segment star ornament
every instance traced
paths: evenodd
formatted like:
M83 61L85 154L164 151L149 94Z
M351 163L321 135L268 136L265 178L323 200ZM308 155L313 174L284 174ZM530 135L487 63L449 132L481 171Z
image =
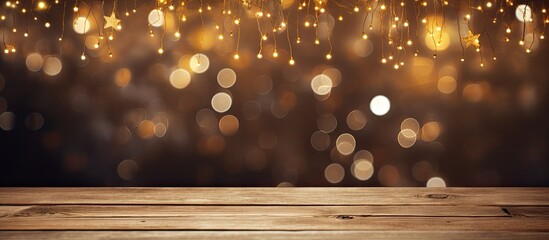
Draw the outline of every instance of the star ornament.
M466 48L470 47L471 46L480 47L480 42L479 40L480 34L473 34L471 30L469 30L467 36L462 39L466 42Z
M114 10L111 15L112 16L106 17L108 16L104 16L105 21L105 25L104 28L108 28L111 27L115 29L119 29L120 19L117 19L115 15L115 14Z

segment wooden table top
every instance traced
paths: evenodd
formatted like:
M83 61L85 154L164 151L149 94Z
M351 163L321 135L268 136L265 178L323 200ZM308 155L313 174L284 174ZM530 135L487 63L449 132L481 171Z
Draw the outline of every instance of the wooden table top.
M549 188L0 188L0 239L153 239L323 239L549 239Z

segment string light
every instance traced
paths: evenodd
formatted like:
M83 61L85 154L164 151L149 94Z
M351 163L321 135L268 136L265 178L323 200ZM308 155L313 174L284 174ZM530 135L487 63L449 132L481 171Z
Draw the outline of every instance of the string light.
M187 16L200 16L203 28L202 39L204 35L204 17L211 17L215 22L217 12L229 20L231 24L230 36L233 36L232 24L238 27L238 37L233 58L239 60L240 27L245 25L246 18L241 18L243 8L251 10L258 22L258 29L260 33L260 48L256 58L263 58L261 41L273 40L275 44L273 58L278 58L279 54L276 46L276 35L282 31L286 31L290 55L287 61L291 65L295 64L291 43L301 44L301 36L298 26L304 26L314 31L313 45L320 45L319 32L320 27L319 16L329 17L337 9L337 20L343 24L344 13L354 14L364 12L361 39L369 39L368 31L374 31L373 26L379 26L378 33L383 33L380 43L381 62L387 64L390 60L395 70L403 66L407 51L412 51L414 56L419 56L417 35L424 28L433 40L434 49L432 55L436 59L439 48L444 44L443 36L449 31L445 24L449 10L454 9L458 18L467 21L468 36L459 41L465 56L466 47L474 46L474 51L480 54L482 60L483 45L491 49L495 59L495 51L489 34L485 26L485 22L504 24L504 42L510 42L513 37L513 23L507 12L516 12L517 20L521 22L522 35L519 42L520 47L525 45L525 36L530 33L538 39L543 41L546 26L549 22L547 10L543 4L535 2L515 6L512 1L482 0L471 2L465 7L452 1L443 0L438 4L433 4L429 1L403 0L348 1L340 0L325 0L297 1L290 7L287 2L270 0L226 0L221 4L212 5L201 2L156 0L154 11L165 18L160 20L162 24L148 24L149 36L154 37L155 33L152 28L163 25L161 45L158 49L159 55L164 53L162 42L166 29L168 11L174 15L177 22L171 33L178 41L182 34L178 26L187 20ZM13 34L19 32L21 21L15 20L23 15L27 19L38 20L42 14L48 15L42 23L45 28L51 28L58 25L62 27L59 41L63 40L64 22L68 16L63 11L72 9L75 18L80 17L82 5L91 12L93 3L75 0L73 5L67 6L67 1L53 0L55 1L37 1L35 7L29 10L28 5L23 6L19 1L5 1L0 7L0 21L13 20L10 27ZM114 41L114 31L122 31L121 21L130 21L126 18L121 20L116 18L116 13L128 15L138 12L136 0L132 9L127 3L122 7L116 5L117 0L103 0L100 4L113 3L112 11L109 16L102 13L105 20L104 29L101 25L96 33L101 40L106 33L108 53L112 55L107 41ZM60 19L49 13L53 5L64 8ZM324 57L328 60L332 59L332 48L330 38L332 28L330 25L328 37L329 51ZM214 28L220 31L217 35L218 40L225 40L224 31L218 23ZM270 29L261 29L259 19L265 19ZM525 49L526 53L531 53L533 42L529 42ZM15 46L8 49L4 40L4 52L14 52ZM23 28L25 38L29 38L28 23L27 28ZM295 30L296 35L294 40L290 39L289 32ZM290 18L290 11L295 11L295 18ZM460 21L457 21L458 27L457 33L461 34L459 29ZM99 49L99 42L92 46ZM300 20L300 14L304 14L305 18ZM83 52L82 57L84 61L86 56ZM273 35L267 36L271 30ZM409 17L415 14L415 18ZM463 56L460 60L465 61Z

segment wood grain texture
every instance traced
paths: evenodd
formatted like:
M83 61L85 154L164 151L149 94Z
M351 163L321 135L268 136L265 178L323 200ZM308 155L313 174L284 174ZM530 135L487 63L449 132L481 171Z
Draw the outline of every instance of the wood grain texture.
M468 207L456 206L214 206L194 206L184 205L180 206L152 205L36 205L32 206L0 206L0 214L3 218L24 217L72 217L76 218L83 217L180 217L193 216L197 217L206 216L240 216L244 217L259 216L337 216L349 215L379 217L385 216L418 217L507 217L510 215L499 207L489 206L472 206ZM549 207L545 208L537 208L538 212L549 211ZM516 208L512 211L532 211L529 209Z
M170 239L216 239L225 238L252 239L365 239L549 239L549 188L543 188L0 188L0 239L149 239L153 238Z
M457 230L511 230L542 231L549 228L548 216L531 216L527 219L515 218L498 207L458 206L196 206L122 205L44 205L40 206L0 206L0 230L31 230L35 229L48 230L143 230L156 229L242 230L387 230L392 228L426 230L436 229ZM549 207L537 209L537 212L549 212ZM517 208L512 211L520 212L521 208Z
M353 205L499 205L511 206L540 205L549 206L549 188L0 188L0 204L22 205L43 204L114 204L181 205L185 204L194 205Z
M57 218L42 217L32 218L12 218L0 220L0 229L5 230L388 230L438 230L455 231L459 230L466 231L482 230L487 231L549 231L549 218L502 218L492 217L480 218L446 217L359 217L355 216L349 219L323 216L303 216L299 217L279 216L255 216L249 217L227 216L212 216L210 217L173 217L169 218L157 217L135 217L129 218L109 217Z
M461 240L465 239L486 240L490 239L507 240L544 240L549 239L549 232L512 232L472 231L468 232L460 231L0 231L0 239L7 240L47 240L51 239L60 240L88 240L92 239L111 240L129 239L140 240L161 239L165 240L212 239L228 239L261 240L265 239L272 240L300 240L304 239L319 240L347 239L350 240L362 240L366 239L375 240L400 239L405 240L435 239L442 240Z

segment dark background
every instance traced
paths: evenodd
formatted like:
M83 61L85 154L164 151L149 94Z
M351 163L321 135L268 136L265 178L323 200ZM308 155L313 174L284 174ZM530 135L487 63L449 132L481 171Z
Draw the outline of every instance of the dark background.
M409 53L404 66L396 72L392 66L380 64L380 37L372 32L373 53L366 57L358 57L353 46L360 37L361 16L346 16L346 22L336 24L332 36L334 57L330 62L324 58L327 48L325 40L318 48L311 43L314 35L310 30L302 30L305 44L294 46L296 66L289 66L285 32L278 35L281 55L278 60L269 57L273 42L266 44L262 61L255 59L259 38L254 20L244 20L242 26L241 59L237 62L232 59L235 39L205 44L203 52L212 62L204 74L193 74L191 84L182 90L170 86L169 73L178 66L183 67L178 61L198 52L196 41L200 27L200 21L193 17L181 28L185 38L177 42L166 40L165 54L157 55L158 39L149 39L146 29L146 16L153 7L149 4L140 4L136 15L122 18L123 30L111 44L115 57L109 61L103 46L99 57L90 56L84 64L80 59L82 36L74 33L69 18L66 39L60 46L55 33L59 24L46 31L39 23L31 25L32 36L11 55L0 55L0 114L9 111L15 115L12 130L0 130L0 186L275 186L279 185L310 186L424 186L430 177L440 177L450 186L549 186L548 115L549 47L545 42L537 43L529 55L516 43L520 38L520 23L514 18L511 43L503 43L504 27L498 24L487 26L499 59L492 62L488 42L484 37L485 67L479 68L479 58L473 49L466 49L466 62L459 62L462 52L458 42L455 15L448 15L452 43L448 49L439 52L435 61L423 38L424 30L419 38L420 57L415 58ZM356 150L369 150L373 156L374 175L366 181L360 181L351 174L352 156L343 156L334 149L336 138L343 133L351 133L356 139ZM405 118L415 118L421 126L429 122L437 122L442 129L434 141L418 140L411 148L403 148L397 141L401 123ZM197 125L197 112L209 108L217 120L227 113L239 118L240 127L234 135L226 136L220 133L216 121L210 130ZM329 67L341 72L341 81L326 100L320 101L308 85L313 77ZM29 53L60 57L63 64L62 73L53 77L26 69L25 59ZM170 121L164 137L141 137L138 128L128 119L141 113L151 122L159 113ZM329 134L331 140L328 150L318 151L311 146L311 135L318 130L317 120L326 114L333 114L337 120L337 128ZM219 91L230 91L233 101L230 111L222 114L211 110L210 98ZM391 100L391 109L385 116L375 116L369 109L370 100L381 93ZM453 68L457 85L454 92L444 95L436 87L443 71ZM238 74L236 84L228 90L222 89L216 82L217 73L228 66ZM346 125L347 114L356 109L362 111L368 120L365 127L357 132ZM344 179L335 185L326 180L325 170L330 163L337 163L345 169ZM128 68L132 74L131 82L123 88L115 84L115 74L121 68ZM256 93L259 76L268 76L273 89L264 95ZM258 104L262 109L256 117L249 117L249 104ZM272 113L272 106L283 109L283 117ZM206 20L208 31L213 31L213 21ZM38 113L44 118L42 125L32 113ZM471 84L478 84L472 93L465 89ZM52 9L52 17L59 13L61 9ZM132 135L124 140L126 130ZM213 32L209 37L217 41Z

